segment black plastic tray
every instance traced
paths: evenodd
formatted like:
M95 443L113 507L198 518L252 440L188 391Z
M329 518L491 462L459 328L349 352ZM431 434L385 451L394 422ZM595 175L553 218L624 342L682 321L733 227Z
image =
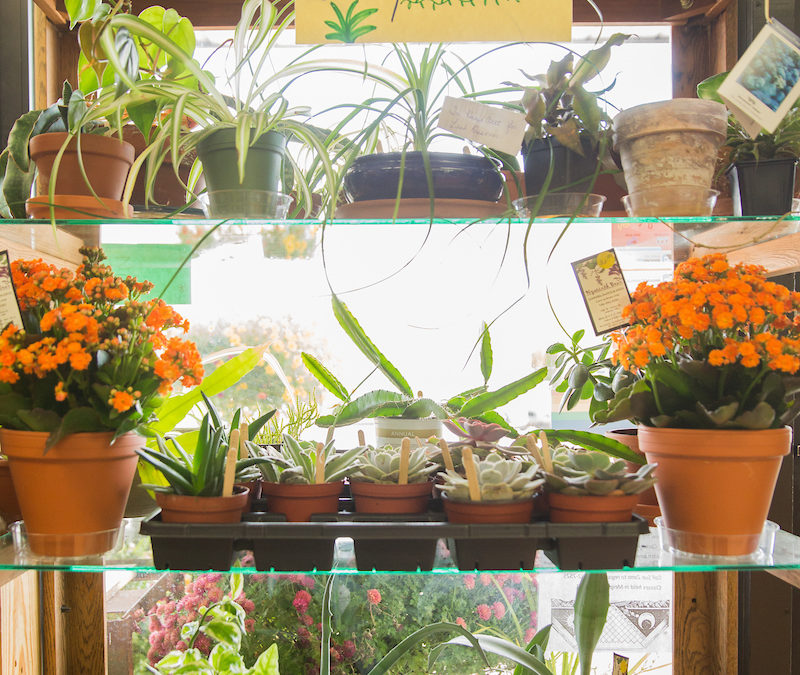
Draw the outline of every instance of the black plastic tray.
M543 550L549 559L562 569L613 569L633 565L639 535L649 531L646 521L637 516L627 523L560 524L541 521L524 524L454 524L445 521L443 514L432 512L415 516L381 516L342 512L316 515L307 523L288 523L281 514L252 511L241 523L200 525L164 524L157 515L142 524L142 533L151 536L154 564L158 569L229 569L234 550L253 550L257 570L294 571L313 570L326 571L332 568L336 538L353 538L357 569L361 571L430 571L433 567L438 539L446 539L458 570L533 570L537 550Z

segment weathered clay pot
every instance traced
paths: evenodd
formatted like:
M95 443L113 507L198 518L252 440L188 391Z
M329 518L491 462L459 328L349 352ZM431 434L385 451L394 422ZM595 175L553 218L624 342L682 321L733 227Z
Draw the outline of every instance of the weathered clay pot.
M224 523L239 522L247 502L249 492L246 488L239 486L234 489L234 494L230 496L220 497L181 495L165 493L156 493L156 502L161 508L162 523Z
M724 142L727 128L727 113L724 105L713 101L694 99L675 99L636 106L618 113L613 121L613 146L619 151L629 194L651 188L666 186L692 186L704 188L711 188L718 150Z
M362 513L405 514L424 513L427 509L432 492L432 482L412 483L403 485L395 484L380 484L367 482L351 481L350 486L351 493L355 502L355 511Z

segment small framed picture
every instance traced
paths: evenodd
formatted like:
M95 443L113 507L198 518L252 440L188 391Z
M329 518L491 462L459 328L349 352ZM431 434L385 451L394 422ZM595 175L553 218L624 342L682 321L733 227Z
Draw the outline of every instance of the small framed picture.
M800 38L774 19L763 27L719 88L719 95L730 105L738 118L742 113L771 134L800 96ZM750 132L754 128L754 124L746 124L747 120L740 120Z

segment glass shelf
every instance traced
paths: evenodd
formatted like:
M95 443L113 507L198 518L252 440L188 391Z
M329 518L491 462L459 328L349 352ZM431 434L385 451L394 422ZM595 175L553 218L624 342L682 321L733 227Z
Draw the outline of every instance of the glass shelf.
M669 572L702 572L724 570L800 570L800 537L781 530L776 533L774 548L771 555L758 552L745 561L720 557L704 559L678 555L661 549L657 532L653 527L649 533L639 537L635 566L604 571ZM138 534L137 521L130 521L117 550L102 557L82 559L78 561L39 558L24 554L16 550L10 534L0 537L0 570L30 570L93 573L113 571L128 571L142 573L155 573L167 571L207 571L203 570L158 570L153 566L149 537ZM452 565L445 547L440 543L433 572L359 571L354 566L352 539L338 539L333 570L297 570L293 571L311 574L460 574L459 570ZM252 557L244 554L233 569L244 574L287 574L285 573L259 571L253 566ZM535 569L530 571L541 573L557 573L562 571L550 562L540 550L537 554ZM569 573L576 570L562 570Z

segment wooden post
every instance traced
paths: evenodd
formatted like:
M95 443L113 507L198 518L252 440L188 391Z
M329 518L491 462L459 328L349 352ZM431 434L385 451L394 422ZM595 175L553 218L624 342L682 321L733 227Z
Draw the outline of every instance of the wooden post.
M39 636L39 596L37 572L33 571L0 573L0 672L18 675L34 675L44 671L41 667Z
M736 571L719 571L715 572L683 572L674 574L673 599L673 674L678 675L734 675L738 670L738 576Z

